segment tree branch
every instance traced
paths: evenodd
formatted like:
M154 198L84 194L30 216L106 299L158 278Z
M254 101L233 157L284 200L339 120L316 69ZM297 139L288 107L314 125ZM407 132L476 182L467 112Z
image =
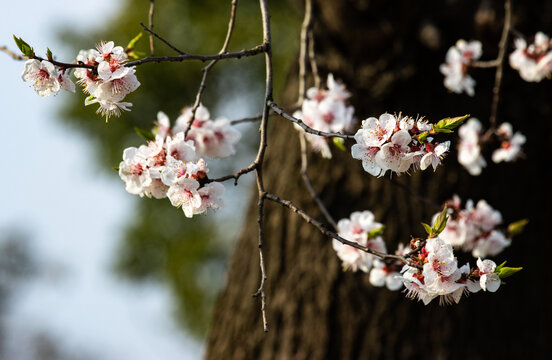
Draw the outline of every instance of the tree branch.
M154 57L154 52L153 33L153 29L154 25L153 20L154 14L155 0L150 0L149 17L148 15L149 23L148 21L149 28L151 31L149 35L150 51L150 55Z

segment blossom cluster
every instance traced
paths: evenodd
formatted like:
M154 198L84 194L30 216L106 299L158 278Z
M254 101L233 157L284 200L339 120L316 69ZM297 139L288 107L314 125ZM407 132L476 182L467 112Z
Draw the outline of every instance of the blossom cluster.
M188 217L203 213L209 208L217 209L224 205L221 197L224 192L224 186L217 182L209 182L207 176L209 170L203 156L214 158L231 156L235 152L234 145L241 137L240 133L231 127L227 119L211 120L208 110L202 105L197 109L195 118L192 122L192 109L185 109L183 113L177 120L175 126L171 129L169 118L162 112L157 113L158 118L155 139L138 148L132 147L124 150L123 159L119 167L119 175L125 183L126 190L132 194L160 199L168 197L174 207L182 207L184 214ZM189 125L192 126L186 137L185 132Z
M75 77L79 79L77 83L83 87L83 91L90 95L85 101L85 105L90 105L98 102L100 106L97 112L108 119L112 115L119 116L122 110L128 111L132 104L124 101L125 96L137 89L140 85L135 74L135 67L124 66L128 56L122 46L114 46L114 41L106 42L101 42L97 47L97 49L81 50L76 58L77 62L96 67L95 69L81 68L77 68L74 72Z
M500 212L494 209L484 200L479 200L475 206L472 200L467 201L464 209L461 208L461 201L459 197L455 195L448 203L450 217L444 229L439 236L443 241L452 246L461 249L466 252L471 252L473 257L485 258L489 256L495 256L504 250L503 249L511 244L511 239L507 238L505 234L496 227L502 223L502 216Z
M329 74L327 80L327 90L313 87L307 90L307 98L303 101L301 109L295 112L294 116L301 119L308 126L318 131L339 133L351 131L355 121L353 120L354 107L346 105L346 101L350 96L344 85L335 81L333 75ZM332 154L326 138L306 133L306 138L316 152L320 152L324 158L331 158ZM297 126L298 131L305 131Z
M412 261L419 267L405 265L402 271L402 279L407 291L407 297L416 298L426 305L438 296L441 304L458 303L465 292L477 292L482 289L486 291L495 292L500 286L500 277L495 271L497 266L493 261L477 259L477 268L471 269L469 263L458 268L458 262L454 254L452 246L439 237L426 239L425 244L419 252L412 256Z
M189 125L191 127L185 138L186 141L193 141L196 151L199 156L204 156L212 158L224 158L235 154L235 145L241 138L241 133L232 127L228 119L224 118L210 119L210 114L207 108L200 104L195 113L194 119L192 121L192 108L185 108L182 113L176 120L174 127L171 128L170 120L165 113L159 112L157 116L157 133L164 137L172 134L185 133Z
M375 286L380 287L386 285L389 290L399 290L402 286L402 282L399 271L401 266L396 264L386 263L375 256L359 249L344 244L334 239L332 245L338 256L341 259L343 268L355 271L359 270L370 274L370 283ZM340 220L337 225L339 235L348 240L373 250L385 253L386 247L382 237L380 234L383 229L382 223L375 222L373 213L369 211L363 211L361 212L353 212L349 218ZM402 248L398 251L401 252Z
M474 176L480 175L484 167L488 164L482 154L481 143L482 123L476 118L470 118L466 123L459 128L458 159L459 163L464 166L469 173ZM500 147L493 152L492 157L493 162L498 163L503 161L508 162L514 161L522 155L522 146L526 141L526 137L522 134L518 132L514 133L510 123L505 122L498 127L494 134L498 139L500 143Z
M45 97L49 96L51 94L57 94L61 89L75 93L75 84L69 79L68 75L64 69L59 69L50 62L45 60L40 61L36 59L30 59L25 62L24 69L22 76L22 80L33 82L33 86L38 95Z
M388 170L399 173L407 172L411 166L424 170L431 165L435 171L450 147L450 141L439 143L428 137L422 142L419 136L424 132L426 136L433 127L425 120L421 119L415 120L410 117L400 115L396 116L386 113L381 115L378 119L371 117L362 122L362 127L357 132L354 137L357 143L352 146L351 150L353 158L361 160L364 170L374 176L383 176Z
M552 43L547 35L541 32L536 32L533 43L528 44L526 40L522 38L517 38L515 41L515 51L510 55L509 60L511 67L519 71L519 73L523 80L530 82L539 82L546 77L549 78L552 71Z
M472 41L468 42L461 39L447 51L446 58L446 62L440 66L440 71L445 77L444 82L444 86L451 91L455 93L460 93L465 92L470 96L474 96L474 87L476 83L474 79L466 72L471 62L480 58L482 53L482 44L478 41Z

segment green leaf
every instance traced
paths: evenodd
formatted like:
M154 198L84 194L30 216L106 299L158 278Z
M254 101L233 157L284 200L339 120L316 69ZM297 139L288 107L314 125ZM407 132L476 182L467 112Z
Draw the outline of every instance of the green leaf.
M432 126L433 131L436 133L449 133L453 132L452 130L461 125L470 115L468 114L463 116L451 118L445 118L441 120L437 123L433 125Z
M381 227L372 230L367 233L368 239L373 239L382 234L386 227L387 226L383 225Z
M508 261L505 261L499 265L495 268L495 272L498 273L500 270L501 269L504 267L507 262Z
M47 46L47 56L48 60L51 60L49 61L53 60L53 56L51 51Z
M334 145L339 149L343 151L346 151L346 148L344 144L344 139L335 137L333 137L332 140Z
M418 141L422 144L424 144L429 134L429 132L425 131L427 132L424 132L418 135Z
M140 32L132 39L131 39L126 48L127 52L133 48L139 39L143 36L142 32Z
M137 51L131 51L127 53L128 56L134 60L136 60L142 58L146 56L146 54L145 52Z
M118 171L119 171L119 167L112 167L113 170Z
M501 267L499 271L497 266L497 270L496 268L495 271L501 279L506 278L515 274L523 269L522 267L513 268L509 267Z
M152 141L155 140L155 137L152 132L142 129L136 126L135 125L134 129L137 134L142 137L146 140L148 141Z
M34 51L30 45L25 42L22 38L18 38L14 35L13 34L14 42L15 40L17 46L23 54L24 55L32 59L35 55Z
M421 223L428 235L431 237L432 233L433 235L433 231L431 227L431 226L425 223Z
M446 225L448 219L447 212L448 209L446 205L443 208L442 212L438 215L435 221L432 226L432 232L436 235L440 234L444 229Z
M508 231L509 237L513 237L520 234L524 231L525 226L528 224L529 220L527 219L523 219L517 221L510 224L509 224L507 229Z

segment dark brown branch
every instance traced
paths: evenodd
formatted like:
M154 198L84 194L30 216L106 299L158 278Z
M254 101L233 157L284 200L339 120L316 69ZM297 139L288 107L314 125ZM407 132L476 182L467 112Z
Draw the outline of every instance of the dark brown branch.
M420 269L421 266L404 257L404 256L388 254L377 251L361 245L358 243L343 238L334 232L328 229L320 222L311 217L303 210L299 208L289 200L284 200L273 194L268 193L264 196L268 199L288 208L302 217L307 223L311 224L319 230L324 235L337 240L343 244L350 246L373 255L385 260L395 260L413 267Z
M300 172L302 176L304 182L307 189L319 208L328 223L332 226L334 230L337 230L337 224L321 200L316 192L308 175L308 162L306 141L304 133L299 133L300 144L301 148L301 168Z
M238 179L243 175L249 173L257 169L257 164L258 163L254 162L253 163L249 165L249 166L238 171L232 174L217 178L211 179L206 180L206 183L215 182L223 182L232 179L234 179L234 185L238 185Z
M252 122L261 120L262 116L263 115L255 115L257 116L243 118L230 121L230 125L235 125L241 123L248 122Z
M149 35L150 51L150 55L154 57L154 50L153 35L153 31L154 25L153 20L154 14L155 0L150 0L150 4L148 20L149 20L148 25L151 30L150 34Z
M348 135L340 133L332 133L316 130L312 128L307 125L301 120L294 117L288 113L271 100L269 100L268 104L273 110L276 113L282 117L293 122L305 130L305 132L316 135L326 137L335 137L347 139L354 139L354 135Z
M181 55L187 54L186 53L180 50L173 45L151 29L141 22L140 21L140 25L151 35L149 36L153 36L157 38L173 50Z
M199 60L203 62L207 61L216 60L229 59L234 58L239 59L243 57L248 57L257 55L266 51L269 46L266 44L261 44L249 49L245 49L238 52L227 52L223 54L209 55L201 55L184 53L178 56L171 56L149 57L125 63L126 67L142 65L146 63L177 62L181 62L187 60Z
M187 136L190 130L197 111L201 103L201 98L206 86L206 82L207 76L211 68L216 64L218 60L212 60L207 66L203 68L203 74L202 78L191 113L192 113L184 132L185 136ZM231 12L228 27L227 33L222 47L218 54L222 54L226 53L232 34L235 22L235 21L238 0L232 0L231 7Z

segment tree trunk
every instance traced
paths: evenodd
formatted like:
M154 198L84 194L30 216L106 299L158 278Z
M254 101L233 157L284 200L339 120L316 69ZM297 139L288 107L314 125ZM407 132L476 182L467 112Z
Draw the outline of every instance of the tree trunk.
M493 165L487 153L488 166L479 177L472 177L458 165L454 148L436 173L429 170L393 178L439 204L457 193L463 199L485 199L503 214L506 224L527 217L531 222L525 233L494 260L499 263L508 258L509 266L525 266L524 270L494 293L478 293L462 299L459 305L439 307L436 300L428 305L406 299L404 294L370 286L367 274L343 271L329 240L291 211L270 202L266 202L264 251L268 275L266 286L269 333L263 333L259 300L251 297L259 285L260 277L257 243L256 199L252 202L243 234L238 241L229 269L228 282L216 305L207 347L207 359L322 359L423 358L436 359L529 358L546 350L551 334L548 322L552 312L543 297L545 255L552 250L544 230L545 222L550 220L550 159L544 157L544 147L551 142L551 82L526 83L506 63L498 116L498 123L507 121L527 136L526 159L513 163ZM438 67L444 60L446 50L460 38L482 40L484 60L496 58L504 13L503 3L487 1L352 1L318 0L315 9L315 34L317 54L322 73L332 72L346 83L353 94L352 100L358 120L386 112L402 112L411 116L424 115L433 121L449 116L470 114L488 125L495 69L474 69L470 72L477 82L475 97L446 93ZM363 171L360 161L352 159L349 153L333 149L334 160L324 160L317 154L310 154L309 173L322 199L336 219L348 217L352 211L373 210L377 221L387 224L384 237L391 252L399 242L407 243L411 237L424 235L420 221L429 222L435 210L384 178L377 179ZM297 131L284 120L273 117L264 173L267 190L292 201L318 219L324 220L306 190L299 175L300 159ZM529 36L538 31L550 32L552 6L550 2L514 2L514 27ZM296 94L296 84L290 82L287 94Z

